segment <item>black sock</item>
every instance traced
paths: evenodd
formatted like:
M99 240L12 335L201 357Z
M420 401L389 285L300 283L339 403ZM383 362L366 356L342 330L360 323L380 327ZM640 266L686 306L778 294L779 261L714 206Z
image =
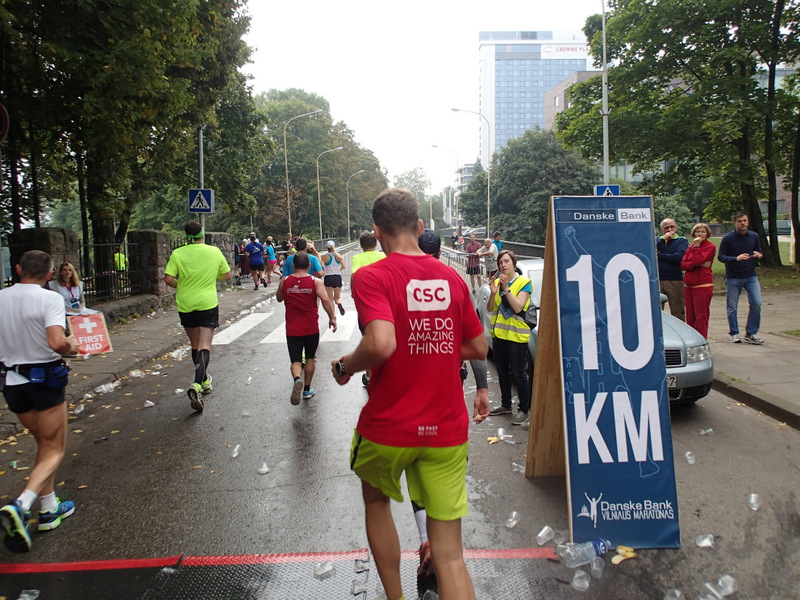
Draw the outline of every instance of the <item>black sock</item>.
M304 385L304 391L309 391L310 389L310 385Z
M206 349L197 351L195 362L195 383L202 384L205 380L207 376L207 369L210 358L210 351Z

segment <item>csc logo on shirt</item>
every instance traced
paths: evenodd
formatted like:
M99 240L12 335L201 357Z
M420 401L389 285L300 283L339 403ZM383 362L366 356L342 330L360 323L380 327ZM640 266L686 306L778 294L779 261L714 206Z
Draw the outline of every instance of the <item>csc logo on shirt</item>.
M407 299L407 307L409 311L438 311L447 309L450 305L451 301L449 284L447 280L438 279L434 280L419 280L413 279L408 282L406 289Z

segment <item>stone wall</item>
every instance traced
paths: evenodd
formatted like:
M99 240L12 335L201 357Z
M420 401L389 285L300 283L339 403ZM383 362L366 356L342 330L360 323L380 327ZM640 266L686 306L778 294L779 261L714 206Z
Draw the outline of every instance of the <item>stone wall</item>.
M146 229L148 230L130 230L127 237L131 254L129 257L131 270L142 270L149 284L149 293L159 296L171 295L172 291L164 282L164 272L171 250L171 239L169 234L158 230Z
M55 228L35 228L33 229L24 229L13 232L9 235L9 247L11 254L11 266L13 271L23 253L30 250L39 250L49 253L53 258L56 271L63 262L70 262L80 273L79 254L79 239L77 233L67 229Z

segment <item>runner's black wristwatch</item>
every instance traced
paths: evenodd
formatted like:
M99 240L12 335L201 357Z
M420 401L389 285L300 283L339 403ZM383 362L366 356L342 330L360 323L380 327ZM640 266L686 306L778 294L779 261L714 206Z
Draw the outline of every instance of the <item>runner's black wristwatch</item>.
M335 366L335 371L337 375L341 377L345 375L352 376L352 374L347 372L344 364L343 359L339 359Z

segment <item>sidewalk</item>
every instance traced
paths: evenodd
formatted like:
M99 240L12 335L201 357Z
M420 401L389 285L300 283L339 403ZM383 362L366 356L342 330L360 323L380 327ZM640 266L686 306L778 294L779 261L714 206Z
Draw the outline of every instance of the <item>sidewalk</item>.
M709 338L715 366L714 389L788 424L796 429L800 428L800 345L800 290L776 291L762 290L762 315L759 336L764 339L764 345L756 346L744 343L734 344L729 341L725 293L715 294L712 299L709 327ZM743 338L748 308L747 298L744 292L739 303L738 317L740 333Z
M800 332L800 290L764 291L760 335L765 341L764 345L734 344L729 342L724 293L712 298L709 338L715 365L714 389L800 430L800 369L797 364L800 353L800 335L790 335L787 331ZM71 361L71 381L67 389L67 399L74 403L98 387L126 376L133 370L146 366L167 353L189 343L181 324L175 306L133 320L128 323L111 327L110 334L114 352ZM243 287L219 294L220 325L231 321L260 302L274 301L277 281L253 291L251 279L243 279ZM739 320L742 332L747 312L747 301L744 293L740 301ZM2 405L0 409L0 429L8 422L16 422ZM0 438L13 432L0 430Z

